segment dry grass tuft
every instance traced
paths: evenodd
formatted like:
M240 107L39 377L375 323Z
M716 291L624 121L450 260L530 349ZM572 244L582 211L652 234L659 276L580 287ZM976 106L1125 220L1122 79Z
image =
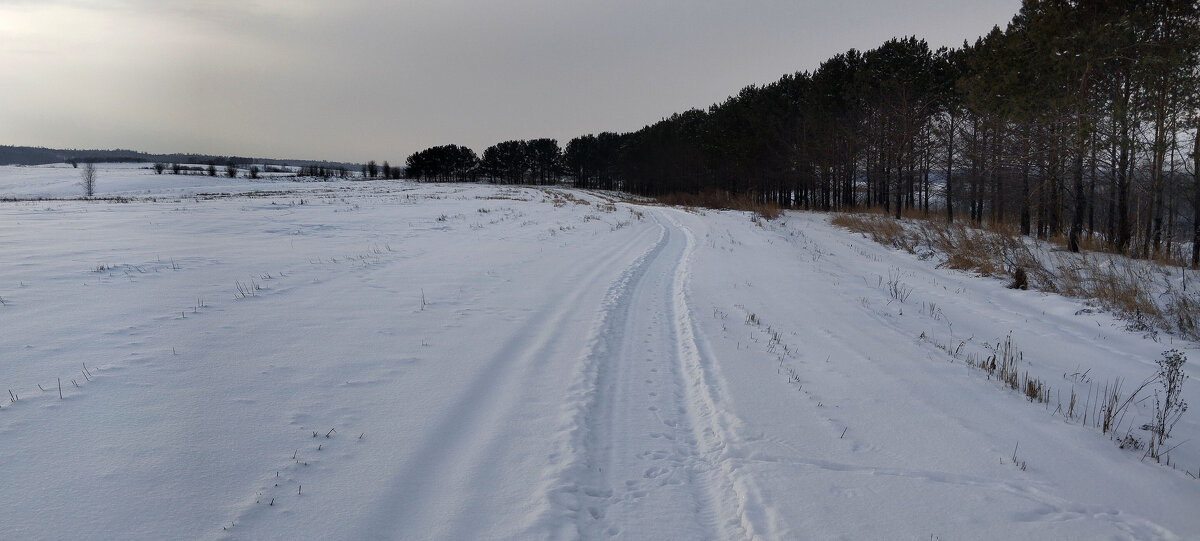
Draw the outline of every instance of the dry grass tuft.
M1200 292L1176 286L1171 272L1190 272L1154 261L1130 259L1122 256L1092 252L1072 253L1025 238L1010 224L981 229L935 221L906 219L898 221L880 214L834 214L830 223L862 234L878 243L904 250L924 258L941 258L940 266L976 273L985 276L1009 276L1013 284L1084 299L1106 310L1110 310L1129 320L1130 329L1152 333L1159 329L1169 330L1190 338L1200 338ZM1017 280L1018 269L1024 276L1024 280Z
M834 225L846 228L852 231L858 232L880 244L893 247L914 253L919 239L906 230L901 223L878 215L860 214L834 214L831 221Z
M1078 254L1058 253L1056 258L1059 275L1056 284L1060 293L1070 296L1097 300L1102 307L1134 317L1136 326L1144 326L1144 319L1151 319L1155 326L1161 327L1165 321L1163 312L1154 301L1150 288L1155 285L1156 279L1148 274L1153 270L1142 262L1124 261L1119 266L1113 256L1104 257L1084 253Z
M1018 268L1034 268L1037 263L1030 250L1020 239L1003 231L982 230L930 221L898 221L879 214L836 214L832 219L833 224L861 233L878 243L894 247L927 258L940 254L944 259L940 266L973 272L986 276L999 276L1012 274Z
M723 210L732 210L749 211L768 220L772 220L780 216L781 210L776 203L761 201L757 196L750 194L733 194L720 190L705 190L698 193L675 192L657 197L658 202L667 205L694 208L703 208Z

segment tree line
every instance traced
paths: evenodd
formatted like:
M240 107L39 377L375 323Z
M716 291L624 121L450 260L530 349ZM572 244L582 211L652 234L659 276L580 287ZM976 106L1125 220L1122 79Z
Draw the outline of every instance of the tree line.
M411 154L406 161L406 177L419 180L464 182L480 180L504 184L554 184L560 182L564 172L564 155L556 140L548 138L527 140L509 140L488 147L480 158L471 149L453 144L433 147Z
M1088 237L1113 251L1140 257L1157 257L1181 242L1193 241L1192 264L1200 264L1200 7L1196 0L1026 0L1009 23L957 48L932 49L918 37L895 38L870 51L851 50L824 61L816 70L789 74L770 84L749 86L719 104L672 115L628 134L604 133L573 138L561 152L554 140L509 141L489 147L480 158L456 144L427 149L408 157L407 176L423 180L546 183L566 180L585 188L618 189L646 196L714 191L743 195L784 207L835 210L877 208L898 217L910 212L981 224L1012 223L1026 236L1064 237L1073 251Z
M246 178L257 179L262 173L275 174L291 174L302 177L313 177L327 179L334 177L344 179L349 178L349 169L343 165L332 165L326 162L315 162L295 167L285 165L259 165L246 158L232 158L225 160L211 160L202 165L193 165L177 162L155 162L151 167L155 174L163 174L167 172L174 175L206 175L211 177L224 176L235 179L244 168ZM398 169L388 169L395 173L386 178L401 178ZM219 162L224 164L218 168Z

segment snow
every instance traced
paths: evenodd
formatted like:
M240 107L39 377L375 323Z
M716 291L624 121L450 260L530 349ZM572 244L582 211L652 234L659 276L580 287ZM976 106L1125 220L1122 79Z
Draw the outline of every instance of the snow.
M1154 374L1161 351L1175 347L1200 360L1196 343L1126 332L1124 322L1059 296L1006 289L1001 281L944 269L832 226L824 213L790 212L770 223L734 211L694 211L614 202L609 194L558 189L349 181L301 182L160 175L136 165L100 165L97 200L78 199L78 171L62 166L0 168L0 200L0 224L0 393L13 392L0 403L0 537L163 539L649 539L1012 539L1186 539L1200 537L1200 480L1200 424L1192 411L1173 429L1171 467L1115 444L1127 432L1145 442L1154 396L1135 402L1115 436L1055 412L1073 390L1094 409L1098 394L1119 377L1128 390ZM1051 403L1033 403L966 364L1009 336L1021 354L1020 369L1050 385ZM889 280L911 291L903 302L889 294ZM1197 383L1190 382L1183 398L1197 404Z

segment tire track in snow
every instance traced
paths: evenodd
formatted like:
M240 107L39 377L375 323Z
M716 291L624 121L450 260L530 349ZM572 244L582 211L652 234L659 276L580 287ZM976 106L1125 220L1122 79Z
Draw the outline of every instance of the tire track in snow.
M676 268L672 292L679 359L685 378L693 429L705 459L714 469L708 486L726 521L719 525L722 538L729 539L739 536L747 538L780 538L787 528L775 520L776 514L766 502L754 480L738 471L744 453L739 449L744 440L736 432L740 421L723 406L727 385L704 340L697 338L687 297L691 274L691 256L696 246L695 238L690 230L671 217L667 216L673 227L682 232L686 239L685 249Z
M617 370L611 365L621 356L634 287L647 274L651 262L657 258L667 245L667 231L660 223L658 240L634 261L610 287L606 293L599 318L588 339L588 348L580 376L570 387L562 430L565 434L562 451L569 459L558 472L559 481L550 492L551 507L541 521L539 532L534 532L534 536L558 539L572 539L619 533L618 529L596 521L603 518L604 504L595 500L613 497L613 492L603 477L603 467L610 462L609 442L612 438L612 406L613 380Z
M591 292L603 288L611 269L606 263L645 240L642 233L627 243L613 245L577 263L581 277L560 282L568 285L563 295L545 294L536 315L519 328L489 359L480 364L473 378L439 420L433 422L399 470L391 473L390 488L354 538L430 538L461 539L514 537L529 526L523 522L536 515L536 507L545 502L545 494L523 494L512 489L533 484L527 478L513 479L532 469L546 469L538 465L545 455L537 451L544 442L528 440L540 432L529 425L545 414L545 402L556 398L548 391L558 382L546 381L550 366L574 355L579 347L578 338L567 331L569 321L590 308L583 300ZM510 522L503 524L484 524L465 519L473 514L485 517L509 516ZM536 400L529 395L544 394Z
M553 538L600 538L619 535L629 538L735 539L770 535L763 514L769 514L752 482L740 475L728 452L735 422L722 416L720 376L696 340L686 291L695 241L691 233L667 212L656 209L649 213L662 229L658 243L640 257L610 289L605 300L604 313L593 334L583 376L572 388L571 436L568 451L574 461L560 473L562 481L550 494L556 509L545 520Z

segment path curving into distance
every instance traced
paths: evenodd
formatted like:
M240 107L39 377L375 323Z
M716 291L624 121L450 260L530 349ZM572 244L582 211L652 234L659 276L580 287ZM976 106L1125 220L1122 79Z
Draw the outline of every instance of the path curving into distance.
M678 210L653 208L651 215L662 232L656 244L631 265L607 293L601 323L594 332L585 366L585 377L576 383L572 394L583 398L574 412L579 428L570 446L575 462L565 473L552 499L573 520L575 529L566 529L567 537L648 539L657 538L718 539L748 538L770 533L761 518L764 514L752 480L741 476L725 457L727 441L734 436L720 405L723 383L697 342L687 294L695 238L676 218Z

